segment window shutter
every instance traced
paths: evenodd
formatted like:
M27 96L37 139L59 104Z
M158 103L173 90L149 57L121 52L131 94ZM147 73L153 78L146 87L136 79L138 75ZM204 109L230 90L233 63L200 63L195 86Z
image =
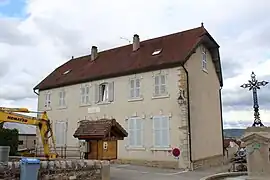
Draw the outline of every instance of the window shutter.
M66 122L62 121L58 121L58 123L57 121L55 125L56 139L56 145L59 146L64 146L66 143L67 130L66 127Z
M64 142L66 146L67 144L67 140L68 126L68 121L67 121L63 124L65 125L65 129L64 134L65 132L64 138Z
M59 95L59 106L63 105L62 104L62 92L60 90Z
M169 146L169 133L170 135L169 130L169 118L167 116L163 116L161 120L162 134L161 139L161 143L163 147L165 147Z
M130 99L134 98L134 80L132 79L130 79L129 84L130 85L129 88L130 91L129 96Z
M112 102L114 101L114 82L110 82L112 83L109 83L109 88L108 86L109 92L109 101Z
M95 93L94 91L95 95L95 103L98 103L100 100L100 92L99 85L97 84L95 84Z
M154 146L159 147L161 146L161 142L160 142L162 137L161 136L161 123L160 119L162 118L158 117L154 117L153 120L154 136Z
M136 125L135 123L136 127L136 145L138 146L142 146L143 145L142 140L143 135L142 130L142 120L140 118L136 118Z
M134 127L135 123L134 125L134 119L132 118L131 117L128 121L128 125L129 137L128 135L129 146L134 146L135 144L135 135L136 135L134 130L135 126Z
M154 95L156 95L154 96L159 95L160 91L159 93L160 89L159 91L160 85L160 76L158 75L156 75L154 81L155 81L154 84L154 88L155 86L154 91Z
M90 88L87 84L85 91L85 103L88 104L90 103L90 94L89 96L90 92Z

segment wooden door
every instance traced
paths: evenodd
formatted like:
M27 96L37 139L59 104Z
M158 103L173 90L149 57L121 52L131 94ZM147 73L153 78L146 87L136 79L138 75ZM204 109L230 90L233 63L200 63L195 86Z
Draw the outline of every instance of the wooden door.
M90 149L89 147L88 159L92 159L94 160L98 159L98 141L96 140L91 140L90 142L89 140L89 145Z
M115 140L111 141L105 141L102 143L106 142L107 144L107 150L106 148L105 150L103 145L102 154L102 159L105 160L110 160L117 159L117 141Z

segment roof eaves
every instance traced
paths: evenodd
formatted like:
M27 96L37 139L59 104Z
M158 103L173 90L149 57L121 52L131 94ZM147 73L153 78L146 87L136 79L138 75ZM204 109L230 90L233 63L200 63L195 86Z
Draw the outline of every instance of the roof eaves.
M58 88L66 86L78 84L93 81L97 81L99 80L113 78L122 76L131 75L135 73L141 73L146 72L163 69L168 68L176 67L176 66L184 64L180 61L176 62L163 64L149 67L139 69L130 71L122 72L111 74L99 76L88 78L81 80L76 80L65 83L61 83L42 87L42 86L35 89L33 90L37 90L37 89L41 91L43 90L47 90L51 89Z
M184 64L188 61L192 54L196 52L195 51L199 46L200 45L202 44L204 34L205 35L207 35L210 39L217 47L218 48L220 47L208 32L206 31L205 33L201 35L197 42L190 51L185 59ZM218 51L218 60L220 65L219 72L220 70L219 74L220 76L219 78L221 88L223 85L223 81L221 68L220 55Z

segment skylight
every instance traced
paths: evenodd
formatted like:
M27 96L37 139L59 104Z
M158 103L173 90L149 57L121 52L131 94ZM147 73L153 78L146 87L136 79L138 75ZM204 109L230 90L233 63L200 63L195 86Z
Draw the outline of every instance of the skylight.
M161 49L156 49L152 54L153 56L156 55L161 54L159 53L163 50Z
M64 75L68 74L71 70L72 69L70 69L66 71L62 74Z

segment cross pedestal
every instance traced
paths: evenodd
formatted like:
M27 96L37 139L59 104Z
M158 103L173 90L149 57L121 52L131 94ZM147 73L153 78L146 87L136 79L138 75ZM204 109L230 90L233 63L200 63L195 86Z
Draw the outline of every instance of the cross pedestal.
M247 152L247 162L248 176L247 180L269 180L270 178L270 156L269 152L270 142L270 127L248 127L245 132L244 136L241 140L245 143Z

